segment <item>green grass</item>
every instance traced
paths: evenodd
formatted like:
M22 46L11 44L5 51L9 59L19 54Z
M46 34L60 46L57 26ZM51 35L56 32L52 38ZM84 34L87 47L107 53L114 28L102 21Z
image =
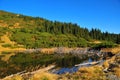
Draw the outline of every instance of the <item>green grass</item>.
M12 45L10 44L3 44L2 47L12 47Z

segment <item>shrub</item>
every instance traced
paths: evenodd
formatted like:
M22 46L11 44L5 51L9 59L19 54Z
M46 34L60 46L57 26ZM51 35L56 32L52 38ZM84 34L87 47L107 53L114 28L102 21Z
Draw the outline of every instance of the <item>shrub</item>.
M2 54L10 54L12 53L8 52L3 51Z
M10 44L4 44L1 46L6 47L12 47L12 45Z
M102 43L96 44L92 47L95 49L108 48L112 48L116 46L116 44L112 42L104 42Z

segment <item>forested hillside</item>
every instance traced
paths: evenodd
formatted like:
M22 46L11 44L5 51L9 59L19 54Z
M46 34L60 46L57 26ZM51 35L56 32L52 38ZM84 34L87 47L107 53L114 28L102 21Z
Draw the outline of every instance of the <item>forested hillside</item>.
M5 78L1 80L39 80L37 79L44 80L54 80L52 79L59 80L118 80L120 76L119 72L120 72L119 64L120 60L119 54L117 53L120 53L120 34L111 33L107 32L103 32L99 29L92 29L90 30L86 28L84 28L74 23L68 22L51 21L43 18L37 17L26 16L24 15L12 13L0 10L0 78ZM49 68L52 70L49 71L44 69ZM54 68L50 68L50 65L54 66ZM91 62L95 64L90 64ZM70 72L66 72L66 70L68 71ZM40 71L43 70L43 72ZM70 71L68 70L71 69Z
M4 34L8 33L10 35L8 35L11 40L16 42L18 44L24 45L24 47L29 48L49 47L83 47L87 47L92 45L94 43L90 43L93 41L98 40L106 43L106 41L110 43L109 44L117 43L118 45L120 42L120 34L116 34L107 32L100 32L102 31L98 29L94 29L88 30L87 28L83 28L76 24L63 22L55 21L51 21L43 18L37 17L25 16L20 14L16 14L3 11L0 11L0 36L4 35Z

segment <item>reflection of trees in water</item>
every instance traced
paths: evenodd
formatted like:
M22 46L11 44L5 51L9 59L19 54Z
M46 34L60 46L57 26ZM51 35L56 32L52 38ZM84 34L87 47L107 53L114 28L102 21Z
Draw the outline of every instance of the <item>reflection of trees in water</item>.
M26 70L30 71L28 70L34 70L44 66L47 66L51 64L55 64L59 67L71 67L75 65L76 64L80 64L80 63L85 61L89 59L89 57L94 61L99 59L99 55L98 57L95 53L90 52L92 53L87 53L87 52L83 54L84 53L80 54L82 53L62 53L64 52L60 53L48 54L43 54L39 52L39 49L37 49L35 53L33 49L33 52L30 51L30 53L24 52L25 53L18 53L10 58L8 61L9 62L5 62L1 61L0 64L0 72L2 72L2 74L0 74L0 77L4 77L4 76L8 75L22 71ZM64 50L65 49L61 48L60 47L59 52L64 51ZM79 49L75 51L80 51ZM29 50L27 51L29 52ZM28 54L25 54L26 53Z
M87 56L82 58L82 57L71 55L65 55L65 56L57 60L57 66L62 67L71 67L75 65L76 64L78 64L88 59L88 57Z

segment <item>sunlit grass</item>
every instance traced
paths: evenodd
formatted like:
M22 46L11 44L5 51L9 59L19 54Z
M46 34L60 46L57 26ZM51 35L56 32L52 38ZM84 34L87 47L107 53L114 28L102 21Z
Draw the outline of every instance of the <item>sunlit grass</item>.
M47 72L40 72L42 73L38 73L34 75L33 76L30 80L57 80L58 76L54 74L51 74Z

